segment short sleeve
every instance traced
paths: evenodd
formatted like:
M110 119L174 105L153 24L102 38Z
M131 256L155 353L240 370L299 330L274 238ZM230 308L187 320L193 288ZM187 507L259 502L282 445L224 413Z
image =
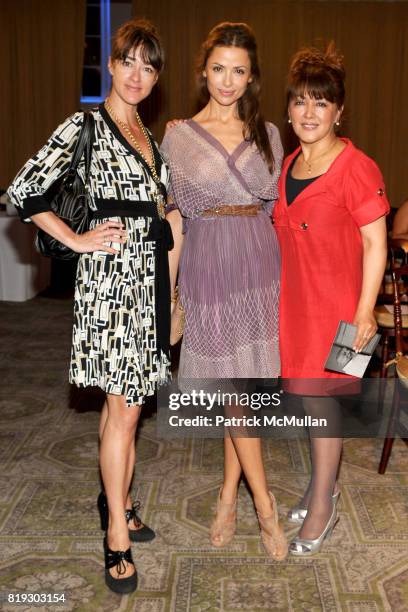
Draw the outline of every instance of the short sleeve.
M345 195L346 205L356 224L360 227L368 224L387 214L390 210L390 206L386 195L384 181L379 168L373 160L364 154L358 151L358 156L352 160L346 180L345 189Z
M27 161L25 165L21 168L7 192L12 202L16 207L21 219L29 222L31 215L52 210L45 195L48 189L68 168L81 126L83 122L83 112L78 112L68 118L56 129L47 142L36 155Z
M160 151L167 164L169 168L169 178L167 188L167 195L168 197L165 211L167 215L174 210L178 209L177 203L175 197L174 190L172 184L172 173L170 155L169 151L170 147L169 129L167 129L164 136L163 140L160 146Z

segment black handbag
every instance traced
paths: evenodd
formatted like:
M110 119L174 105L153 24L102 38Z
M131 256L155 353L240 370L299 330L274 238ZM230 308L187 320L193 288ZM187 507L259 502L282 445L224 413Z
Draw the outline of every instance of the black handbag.
M44 195L50 204L51 210L77 234L85 233L89 229L88 183L90 172L95 129L94 119L91 112L84 112L84 120L75 147L68 170L54 182ZM42 255L63 260L75 259L79 254L75 252L48 234L43 230L39 229L36 236L35 245L37 249ZM77 172L78 165L84 155L85 167L85 184Z

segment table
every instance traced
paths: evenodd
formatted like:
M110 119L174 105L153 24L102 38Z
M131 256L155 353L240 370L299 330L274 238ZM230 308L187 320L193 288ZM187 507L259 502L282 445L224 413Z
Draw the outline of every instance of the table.
M35 296L49 285L51 264L49 259L42 256L35 250L34 243L36 228L33 223L22 223L18 217L10 216L4 211L0 211L0 300L14 301L18 302L27 300Z

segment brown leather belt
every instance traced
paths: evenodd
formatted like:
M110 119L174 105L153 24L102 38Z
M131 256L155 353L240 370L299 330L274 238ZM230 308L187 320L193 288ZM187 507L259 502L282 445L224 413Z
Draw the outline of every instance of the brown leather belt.
M220 205L215 208L204 210L201 215L204 217L231 216L256 216L258 212L262 209L262 204L252 204L248 205Z

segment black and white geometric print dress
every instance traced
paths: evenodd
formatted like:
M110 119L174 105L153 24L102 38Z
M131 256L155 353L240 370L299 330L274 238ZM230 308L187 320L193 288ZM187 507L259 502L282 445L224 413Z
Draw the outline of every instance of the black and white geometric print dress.
M152 395L160 384L167 382L170 377L168 356L157 344L157 334L155 300L156 244L148 238L152 218L148 216L132 217L117 217L110 215L106 218L91 220L91 227L108 219L123 220L127 234L127 240L124 244L112 243L118 254L111 254L99 251L79 255L75 292L73 337L69 381L81 387L97 386L109 393L126 396L126 405L141 404L146 396ZM136 207L143 202L155 206L153 199L156 187L147 165L122 135L102 104L92 112L95 120L95 138L93 149L90 180L90 208L96 211L100 202L120 208L123 203ZM43 194L68 167L83 120L83 113L78 112L70 117L58 127L44 147L22 168L8 191L22 218L27 221L31 215L51 209ZM153 143L158 174L165 188L168 181L168 169L158 151L157 145ZM83 159L78 169L80 176L84 178Z

